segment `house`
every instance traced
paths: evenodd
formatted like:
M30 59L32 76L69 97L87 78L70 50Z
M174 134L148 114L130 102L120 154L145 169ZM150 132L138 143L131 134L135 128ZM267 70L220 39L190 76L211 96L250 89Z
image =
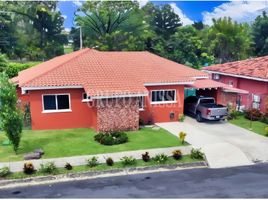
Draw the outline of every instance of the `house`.
M242 94L238 95L235 102L233 103L244 109L255 108L259 109L264 112L266 111L268 101L267 96L268 98L268 56L262 56L264 57L253 58L245 60L220 64L203 68L203 71L208 72L210 75L211 79L228 85L231 87L238 88L244 90L246 90L250 93L246 94Z
M203 87L207 84L209 88L216 88L220 87L219 83L208 79L207 73L187 67L145 51L139 52L103 52L87 48L72 53L57 57L33 67L20 72L18 76L11 80L17 85L17 92L22 106L29 103L32 122L32 130L53 129L80 128L84 127L93 128L98 131L123 130L138 130L139 122L150 123L160 122L177 121L180 114L183 114L184 98L184 92L186 87ZM202 80L206 82L199 86Z

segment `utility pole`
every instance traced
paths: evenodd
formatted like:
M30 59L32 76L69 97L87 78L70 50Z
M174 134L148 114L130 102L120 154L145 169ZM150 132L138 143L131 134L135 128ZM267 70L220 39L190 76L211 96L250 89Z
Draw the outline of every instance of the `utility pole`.
M83 47L82 33L82 26L80 26L80 49L84 48Z

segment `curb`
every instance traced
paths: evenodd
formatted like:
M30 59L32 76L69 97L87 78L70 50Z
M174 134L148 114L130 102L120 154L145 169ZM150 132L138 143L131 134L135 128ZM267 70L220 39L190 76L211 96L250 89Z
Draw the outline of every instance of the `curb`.
M199 162L187 163L182 163L170 165L162 165L143 167L136 167L121 169L116 169L101 171L92 171L84 172L72 173L57 175L52 175L35 177L20 179L18 179L0 180L0 187L3 188L20 187L32 185L47 184L62 182L65 182L77 180L91 179L105 177L119 176L126 175L135 174L150 173L164 171L169 171L196 168L206 168L208 164L204 161L197 161Z

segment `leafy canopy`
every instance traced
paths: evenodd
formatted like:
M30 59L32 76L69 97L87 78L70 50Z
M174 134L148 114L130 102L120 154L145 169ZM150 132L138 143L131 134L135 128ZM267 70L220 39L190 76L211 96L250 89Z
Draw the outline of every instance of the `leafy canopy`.
M13 146L14 151L17 152L20 142L22 130L22 116L20 110L17 106L17 95L15 86L11 83L10 83L8 78L6 74L4 73L0 73L0 110L1 128L6 134L8 138L11 142Z
M266 12L264 11L261 15L256 18L252 26L252 30L253 38L255 45L255 52L257 56L261 56L266 55L268 54L268 18Z
M224 17L219 19L213 19L213 25L209 29L207 37L207 42L210 52L214 55L218 62L226 62L243 59L247 58L250 54L251 47L252 43L250 35L250 30L248 24L240 24L233 22L231 18Z

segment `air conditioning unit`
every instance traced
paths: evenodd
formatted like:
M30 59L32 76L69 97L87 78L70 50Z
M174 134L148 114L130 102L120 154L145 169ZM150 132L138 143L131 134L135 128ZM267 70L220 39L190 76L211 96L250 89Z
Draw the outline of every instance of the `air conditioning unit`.
M220 75L218 74L213 74L213 79L215 80L219 80L220 79Z

